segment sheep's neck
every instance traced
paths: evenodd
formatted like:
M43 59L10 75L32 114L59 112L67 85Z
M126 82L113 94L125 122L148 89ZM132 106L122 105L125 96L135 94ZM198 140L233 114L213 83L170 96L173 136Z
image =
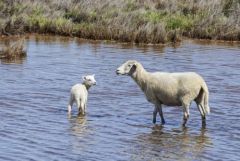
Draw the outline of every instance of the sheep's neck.
M86 87L87 90L89 90L91 86L85 83L82 84Z
M145 91L147 87L146 79L148 76L147 77L148 72L142 67L138 67L136 70L136 71L132 77L135 81L140 87L142 90L143 91Z

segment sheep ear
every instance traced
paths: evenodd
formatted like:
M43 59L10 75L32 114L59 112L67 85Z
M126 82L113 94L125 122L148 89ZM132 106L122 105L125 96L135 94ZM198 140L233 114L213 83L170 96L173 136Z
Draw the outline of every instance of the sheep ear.
M82 79L85 80L86 80L86 76L82 76Z
M95 77L95 74L91 75L94 77Z
M137 67L135 63L134 63L131 68L129 74L130 75L131 75L135 72Z

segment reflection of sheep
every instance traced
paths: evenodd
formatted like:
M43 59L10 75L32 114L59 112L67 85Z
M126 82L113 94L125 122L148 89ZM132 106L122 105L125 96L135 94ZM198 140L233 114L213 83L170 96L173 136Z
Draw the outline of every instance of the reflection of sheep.
M170 73L160 72L150 73L146 71L140 63L134 60L129 60L123 64L117 69L116 73L122 75L127 75L131 76L140 87L145 94L147 100L155 105L155 108L153 114L153 123L156 123L156 116L158 112L160 116L162 124L166 123L165 122L163 115L162 109L161 105L176 106L183 106L184 117L183 118L183 125L184 127L189 117L189 107L193 99L197 104L197 105L202 117L202 124L204 127L206 123L205 118L206 114L210 112L210 109L208 105L208 95L209 95L207 86L205 82L202 77L197 74L193 72L179 73Z
M94 75L83 76L83 82L82 84L78 84L74 85L71 89L71 93L68 108L68 112L71 113L72 106L75 101L78 107L79 115L80 113L84 115L86 110L86 105L87 101L88 93L89 88L93 85L96 85L96 82L94 78Z
M189 128L181 127L183 128L175 128L171 130L167 130L162 126L155 125L151 132L145 133L141 133L137 134L135 139L140 141L135 143L138 144L134 146L131 155L134 160L161 160L158 158L168 158L165 160L190 160L187 154L191 154L191 160L198 160L200 154L204 154L206 150L209 146L213 144L211 138L205 128L199 129L199 131L192 132ZM175 151L169 155L169 152L164 153L159 153L159 151L163 151L171 148L171 152ZM153 155L149 155L149 151L151 151Z

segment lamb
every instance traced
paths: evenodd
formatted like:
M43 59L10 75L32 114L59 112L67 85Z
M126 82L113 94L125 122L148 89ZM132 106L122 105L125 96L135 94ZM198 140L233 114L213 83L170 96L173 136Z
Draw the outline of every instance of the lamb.
M78 108L79 114L85 115L86 111L86 107L88 96L88 90L89 90L91 86L96 85L96 81L94 77L96 75L87 75L82 77L83 81L83 83L74 85L71 89L71 92L68 107L68 113L70 114L72 109L73 103L76 102Z
M161 72L157 72L151 73L146 71L140 63L135 60L128 60L118 68L117 67L116 74L119 75L127 75L132 77L132 78L139 86L144 93L148 101L154 104L155 106L153 113L153 123L156 124L156 117L158 112L161 119L161 123L165 125L165 121L163 116L162 105L171 106L183 106L183 121L182 125L185 126L190 115L189 110L190 105L193 100L195 101L200 112L202 119L202 126L206 126L206 114L210 113L210 108L208 104L209 95L208 88L205 82L201 76L196 73L192 72L172 73Z

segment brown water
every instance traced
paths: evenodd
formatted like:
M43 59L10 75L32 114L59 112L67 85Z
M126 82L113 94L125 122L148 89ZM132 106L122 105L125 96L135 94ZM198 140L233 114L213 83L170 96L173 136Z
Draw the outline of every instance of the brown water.
M24 60L13 62L1 61L0 66L1 77L0 82L0 160L91 160L95 161L100 160L106 161L111 160L144 160L148 161L165 160L240 160L240 52L240 45L202 43L191 41L185 41L177 47L136 46L123 44L100 43L57 37L31 37L26 40L28 57ZM148 71L167 71L171 72L192 71L200 73L205 79L209 87L211 114L207 118L207 129L201 129L201 117L194 103L190 109L191 116L186 128L181 128L182 114L181 108L175 107L163 107L166 124L162 128L158 117L158 125L152 125L152 117L153 105L147 102L143 94L130 77L115 75L115 69L127 59L138 59ZM67 104L69 97L69 91L72 85L81 81L81 75L96 73L97 86L90 89L87 113L86 117L78 117L76 108L74 107L72 117L67 116Z

